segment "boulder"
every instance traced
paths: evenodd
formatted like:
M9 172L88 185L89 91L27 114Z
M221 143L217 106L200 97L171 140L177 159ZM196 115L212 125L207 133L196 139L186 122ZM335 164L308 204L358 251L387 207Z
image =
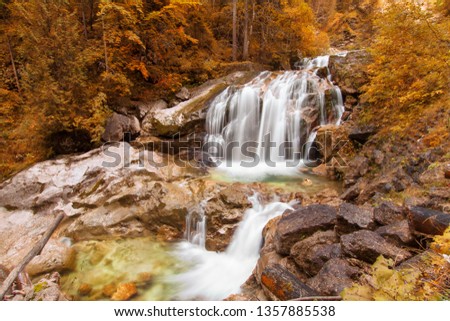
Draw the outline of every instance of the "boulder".
M332 206L315 204L287 213L284 213L277 225L274 240L276 250L279 254L288 255L292 246L297 242L313 234L318 231L332 229L336 222L336 211Z
M374 214L372 209L368 209L364 208L348 203L343 203L338 207L337 218L336 231L341 235L350 233L362 229L374 229L376 225L374 219Z
M169 106L168 105L166 101L162 99L158 99L160 100L151 101L147 103L140 104L138 107L138 115L139 119L144 119L146 115L150 113L151 112L165 109ZM144 130L144 123L142 126Z
M309 287L300 281L291 273L280 265L279 264L275 264L266 267L262 273L261 278L261 284L267 296L274 300L280 300L284 301L304 297L317 295L317 293Z
M374 135L376 133L376 129L374 127L368 126L367 127L357 128L353 128L355 129L351 130L348 136L350 140L363 145L368 141L370 137Z
M310 279L307 283L310 287L322 295L327 296L332 296L339 295L344 288L350 287L360 274L361 270L357 267L350 264L348 260L337 258L333 258L326 262L317 275Z
M325 263L332 258L340 257L340 244L337 244L338 238L334 231L319 231L311 236L294 244L290 251L290 255L295 261L295 262L307 275L312 276L318 273Z
M263 242L262 247L260 251L260 255L261 254L268 252L275 251L274 240L276 233L278 223L281 218L281 215L270 220L265 226L262 233L263 237Z
M148 135L152 135L160 137L169 137L182 136L200 130L204 129L204 122L206 118L206 110L210 101L229 85L227 78L222 78L215 81L206 83L195 89L187 100L173 102L170 108L161 109L150 112L143 118L143 131ZM241 77L246 76L243 73ZM187 94L182 96L186 98Z
M175 94L175 97L182 101L184 101L188 100L191 96L190 92L189 91L186 87L182 87L180 91L179 92Z
M414 238L410 228L407 219L402 221L378 228L375 232L379 234L389 241L400 246L406 245L412 243L414 240Z
M341 236L342 253L350 257L355 258L373 264L379 256L382 255L386 258L393 259L397 264L411 257L411 253L390 243L378 234L374 232L366 230L362 230L353 233Z
M205 199L209 200L204 209L208 221L206 240L208 249L221 250L226 248L245 209L249 204L245 196L259 190L258 186L250 186L242 184L222 184L212 181L191 178L200 176L196 169L180 167L168 160L165 164L153 164L147 161L140 152L126 143L114 143L81 155L73 155L38 163L19 173L10 179L0 183L0 262L8 269L13 268L42 235L51 223L55 215L63 211L68 217L55 234L56 237L68 236L75 241L121 237L134 237L152 235L163 241L172 241L181 239L185 230L186 216L191 211L201 211L199 204ZM40 274L49 269L64 269L71 264L63 244L48 256L45 248L41 256L49 258L31 265L32 273ZM231 190L225 188L230 186Z
M356 183L356 182L360 177L365 175L368 172L369 168L369 159L363 156L356 156L356 157L352 159L349 163L347 168L345 170L345 176L344 187L348 187Z
M112 113L114 114L107 120L104 133L102 135L102 140L106 142L114 142L129 141L137 137L141 130L140 124L138 119L134 116L127 116L116 113Z
M450 214L448 214L438 211L422 207L415 206L409 208L407 216L411 226L415 230L421 233L432 235L442 235L446 229L450 226Z
M362 86L366 84L369 80L366 66L370 61L370 56L366 50L359 50L357 51L351 51L344 55L336 55L330 56L329 63L329 69L334 83L340 87L344 95L351 95L360 94L362 91Z
M275 265L280 263L283 257L274 251L269 252L265 251L267 252L261 253L254 270L254 275L258 283L261 283L261 277L264 270L269 266Z
M358 198L361 193L366 185L364 181L360 180L354 185L346 189L340 196L341 199L348 202L351 201L353 201Z

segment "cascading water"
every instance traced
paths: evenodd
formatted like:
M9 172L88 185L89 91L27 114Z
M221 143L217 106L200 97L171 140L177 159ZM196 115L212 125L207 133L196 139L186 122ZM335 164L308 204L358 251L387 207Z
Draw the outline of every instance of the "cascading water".
M204 208L208 200L204 200L195 208L190 210L186 218L186 224L185 239L189 242L193 244L197 245L201 247L205 247L206 235L206 219L205 215Z
M240 287L251 274L257 262L262 239L262 230L269 220L280 215L286 210L293 208L288 204L277 201L263 206L259 201L257 193L248 199L252 204L252 208L246 210L242 221L239 225L226 251L220 253L207 251L204 246L185 241L178 245L177 251L178 257L187 262L194 264L190 270L174 277L170 280L180 287L177 295L179 299L192 299L199 298L209 300L221 300L231 294L240 292Z
M259 180L268 176L292 175L298 173L297 168L308 161L310 148L316 137L318 127L327 124L339 125L344 108L341 90L331 82L331 76L328 68L329 56L322 56L314 59L304 59L300 65L301 70L281 72L264 72L248 83L239 87L231 86L214 99L207 113L207 143L216 149L212 156L225 161L218 168L226 171L228 175ZM198 208L191 210L186 219L186 241L178 245L177 254L184 261L194 263L189 270L171 279L179 286L177 298L182 299L199 299L220 300L231 294L240 292L240 287L251 274L257 262L262 239L262 230L269 220L292 208L289 204L278 202L262 205L256 195L249 198L253 206L246 211L226 251L221 253L212 252L205 250L206 222L204 210L207 200L199 204Z
M206 123L207 134L206 140L212 151L213 156L220 160L219 168L226 170L231 175L249 175L256 172L257 177L265 173L269 175L290 174L297 173L296 168L307 161L312 140L319 126L329 124L339 124L344 110L342 95L340 89L332 84L328 66L329 56L322 56L314 59L305 59L301 64L301 70L281 72L264 72L248 83L242 86L230 86L213 100L207 114ZM249 167L257 170L249 172Z

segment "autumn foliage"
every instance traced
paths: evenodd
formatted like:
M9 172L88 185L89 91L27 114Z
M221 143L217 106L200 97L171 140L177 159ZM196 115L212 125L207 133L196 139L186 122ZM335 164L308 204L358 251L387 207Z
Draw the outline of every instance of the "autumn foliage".
M64 151L59 145L65 144L70 151L84 151L99 142L105 119L111 111L121 108L129 100L150 100L162 97L168 100L184 85L197 85L222 74L223 67L231 63L232 30L231 1L210 2L204 1L198 3L166 0L86 0L76 1L0 0L1 55L0 126L2 133L0 174L6 175L36 161ZM238 61L243 58L243 34L246 27L248 46L248 59L266 65L270 68L288 68L302 56L319 54L328 48L327 34L319 31L313 11L303 0L261 2L248 0L246 6L239 0L237 9Z

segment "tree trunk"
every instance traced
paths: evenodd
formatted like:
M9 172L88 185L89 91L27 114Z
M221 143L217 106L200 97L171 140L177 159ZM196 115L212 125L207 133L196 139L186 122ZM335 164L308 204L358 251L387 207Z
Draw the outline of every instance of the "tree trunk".
M0 301L3 300L4 295L6 294L8 290L19 275L19 274L33 258L37 255L39 255L51 236L65 216L65 213L59 213L55 219L39 241L35 245L15 268L10 272L8 276L3 283L0 289Z
M86 18L84 8L84 4L83 2L81 10L82 14L83 26L84 35L86 39L88 39L87 28L86 22Z
M249 38L248 29L248 22L249 18L248 9L248 0L245 0L245 6L244 10L245 10L244 30L244 35L243 54L242 58L243 60L247 60L248 58Z
M102 12L101 16L102 28L103 37L104 53L105 67L105 71L107 71L109 70L108 65L107 45L106 40L105 28L104 19L104 15Z
M232 29L233 27L232 34L232 38L233 36L232 43L232 59L233 61L237 61L237 0L233 0L233 6L232 10L233 12Z
M14 74L17 88L20 95L21 89L18 76L17 70L15 65L14 58L10 41L9 37L7 37L7 42L10 55L11 62L13 69Z

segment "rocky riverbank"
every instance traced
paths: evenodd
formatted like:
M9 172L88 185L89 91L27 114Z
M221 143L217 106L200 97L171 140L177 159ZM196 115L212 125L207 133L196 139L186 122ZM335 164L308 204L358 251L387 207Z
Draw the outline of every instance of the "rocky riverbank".
M345 109L340 126L328 125L318 127L316 141L324 163L317 168L303 169L296 181L265 183L241 183L216 180L211 177L212 169L207 169L204 156L181 151L178 136L188 148L203 133L206 104L226 85L243 83L253 72L235 73L191 91L182 90L177 96L178 101L135 105L112 116L103 137L110 141L131 140L131 145L126 142L113 143L84 154L68 156L39 163L19 173L0 185L0 281L13 269L40 237L57 214L63 212L67 216L45 248L27 267L26 272L34 279L34 287L28 282L28 290L15 292L14 299L67 299L59 290L59 272L66 276L75 270L83 242L91 246L97 241L150 237L165 244L183 240L188 217L206 216L206 250L224 251L250 203L247 198L257 192L265 203L277 200L285 202L296 201L295 209L271 220L263 230L264 241L258 262L251 276L243 286L241 294L230 296L229 300L287 300L315 296L338 296L344 289L361 282L371 273L371 267L380 255L392 260L392 267L423 263L420 258L433 234L441 234L449 224L450 200L449 142L435 145L426 131L427 125L439 123L448 111L439 108L427 118L428 124L420 124L415 137L394 136L385 128L361 122L365 102L361 99L362 87L367 81L366 65L371 59L365 51L355 51L344 55L330 57L329 70L333 80L341 89ZM82 283L77 285L69 298L112 298L118 290L103 292L107 284L94 286ZM129 296L119 296L126 300L141 291L140 287L153 287L152 281L142 281L137 271L126 287ZM319 69L317 73L326 75L328 71ZM423 221L434 223L427 229ZM38 284L47 284L46 291ZM320 181L314 177L326 177Z

